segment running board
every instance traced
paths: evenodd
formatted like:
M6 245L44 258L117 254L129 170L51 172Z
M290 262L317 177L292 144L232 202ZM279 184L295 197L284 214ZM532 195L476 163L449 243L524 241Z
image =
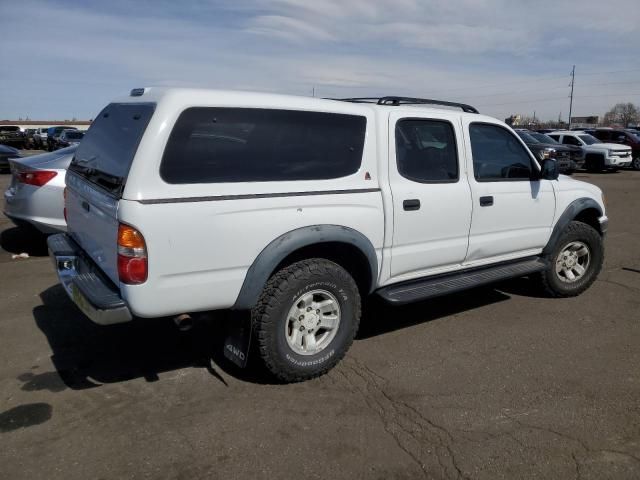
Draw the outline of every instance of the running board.
M409 303L439 296L511 278L521 277L547 269L548 263L540 257L531 257L524 260L485 267L478 268L425 278L420 280L400 283L381 288L376 293L388 302L397 305Z

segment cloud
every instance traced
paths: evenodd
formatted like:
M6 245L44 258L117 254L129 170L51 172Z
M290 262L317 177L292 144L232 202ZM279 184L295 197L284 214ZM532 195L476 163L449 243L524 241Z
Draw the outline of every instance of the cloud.
M420 0L331 0L311 2L306 0L213 0L184 5L165 0L129 3L119 0L68 5L61 1L26 0L3 4L2 24L5 38L0 55L7 66L0 77L0 90L13 92L0 98L0 116L92 116L110 98L142 85L183 85L309 94L313 86L323 96L402 94L445 98L483 105L483 110L502 118L515 111L537 109L538 116L555 116L564 107L571 64L578 64L576 112L589 114L607 109L609 101L627 97L640 104L633 81L639 72L616 74L614 79L626 85L598 85L612 80L598 72L632 69L629 53L639 38L640 11L633 0L611 0L606 3L540 0L526 3L503 0L451 0L447 2ZM9 54L19 51L29 55Z
M268 36L280 37L293 42L298 42L301 38L309 40L334 41L335 39L332 34L322 28L313 25L303 20L285 16L277 15L264 15L252 18L247 24L246 31L250 33L264 34Z

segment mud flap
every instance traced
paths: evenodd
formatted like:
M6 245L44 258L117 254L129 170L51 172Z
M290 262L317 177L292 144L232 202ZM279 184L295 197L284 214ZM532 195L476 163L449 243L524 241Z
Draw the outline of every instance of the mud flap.
M252 326L251 317L248 312L233 312L230 317L227 328L227 336L224 343L224 356L230 361L237 365L241 368L245 368L247 364L252 334Z

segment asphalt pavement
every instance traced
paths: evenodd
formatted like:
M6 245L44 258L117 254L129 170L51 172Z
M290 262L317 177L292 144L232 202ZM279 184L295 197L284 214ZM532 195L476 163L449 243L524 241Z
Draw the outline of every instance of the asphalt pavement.
M604 268L597 282L582 296L569 299L542 299L526 278L394 309L378 301L368 302L360 334L344 361L328 374L316 380L294 385L274 385L257 369L239 370L222 359L219 347L226 315L198 322L192 331L180 333L170 321L150 320L103 328L90 323L68 300L56 280L42 237L15 228L4 216L0 221L0 478L5 479L255 479L529 479L639 479L640 470L640 171L603 174L575 174L576 178L594 183L605 190L610 223ZM0 190L4 192L10 176L0 173ZM28 259L12 259L12 254L29 253Z

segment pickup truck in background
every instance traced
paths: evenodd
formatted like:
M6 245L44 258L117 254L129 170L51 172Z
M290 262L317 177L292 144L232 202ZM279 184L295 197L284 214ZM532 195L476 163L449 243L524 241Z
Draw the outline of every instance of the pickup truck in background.
M615 170L621 168L630 166L632 161L632 153L631 148L623 145L612 143L605 143L588 133L583 131L556 131L547 135L562 144L581 147L583 151L584 161L585 168L589 171L598 172L604 170Z
M61 148L58 144L60 135L66 130L78 130L74 127L64 126L57 126L53 127L48 127L47 132L46 142L48 151L53 151L59 148Z
M0 128L0 144L6 145L14 148L21 149L25 148L26 142L26 138L24 133L19 126L11 125L2 125Z

